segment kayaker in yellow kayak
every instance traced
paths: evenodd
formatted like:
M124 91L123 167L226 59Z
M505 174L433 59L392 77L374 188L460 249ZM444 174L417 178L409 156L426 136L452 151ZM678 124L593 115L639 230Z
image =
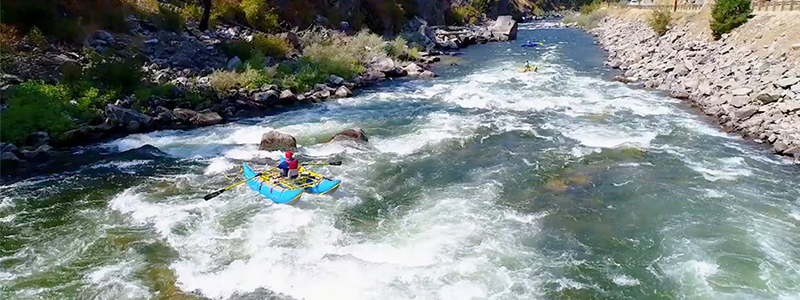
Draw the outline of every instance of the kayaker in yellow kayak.
M531 72L531 71L535 72L538 70L538 66L532 65L531 65L529 61L526 61L524 67L523 67L518 71L523 72Z

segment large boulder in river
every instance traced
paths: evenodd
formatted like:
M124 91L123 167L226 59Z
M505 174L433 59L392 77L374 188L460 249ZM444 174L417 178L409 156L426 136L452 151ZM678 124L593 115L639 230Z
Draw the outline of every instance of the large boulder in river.
M279 150L282 151L295 151L297 148L296 140L293 136L275 131L270 131L262 135L261 142L258 150L273 151Z
M369 141L368 137L365 133L362 128L350 128L352 129L347 129L340 132L333 136L330 141L334 141L351 140L362 142L367 142Z
M491 31L493 38L501 41L512 40L516 39L517 32L518 26L517 22L509 15L505 15L501 16L498 16L497 20L494 23L489 29Z
M141 112L131 109L126 108L112 104L108 104L106 108L106 114L109 123L122 126L131 127L131 124L138 124L137 128L140 126L146 127L150 127L152 122L152 117L149 116Z

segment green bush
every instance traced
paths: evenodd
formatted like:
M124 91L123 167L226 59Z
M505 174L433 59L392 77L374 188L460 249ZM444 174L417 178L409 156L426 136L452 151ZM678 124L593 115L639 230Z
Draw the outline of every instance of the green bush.
M710 25L714 38L719 39L721 35L729 32L745 23L752 11L750 0L717 0L712 10L712 19Z
M133 93L135 100L134 106L139 109L142 110L147 108L149 104L149 100L154 96L161 97L166 97L174 86L175 85L169 84L164 84L162 85L154 85L150 86L142 87L134 91Z
M278 17L274 9L268 7L266 0L242 0L240 5L241 9L244 13L247 23L253 27L265 31L273 31L279 29Z
M265 56L259 51L255 50L251 53L251 56L249 60L243 62L243 64L246 68L250 68L258 70L264 68L266 63Z
M229 21L227 22L234 21L241 18L244 14L241 9L239 2L236 0L212 0L212 7L209 18L210 24L216 24L220 22Z
M669 24L671 23L671 13L669 9L656 9L651 12L649 21L649 25L658 36L662 36L667 32Z
M225 54L229 57L239 57L240 60L245 61L251 57L253 50L251 44L245 41L241 40L232 40L222 45L222 49Z
M462 6L453 7L450 12L451 18L451 22L457 24L461 25L472 24L476 24L479 22L481 14L476 8L471 5L466 5Z
M421 55L419 48L415 47L412 47L408 49L408 58L414 60L420 60L422 56Z
M84 75L85 79L98 84L105 90L113 90L128 93L138 88L141 83L141 79L143 76L141 68L142 64L141 59L137 57L125 58L98 54L90 51L87 56L90 58L89 67L85 70Z
M184 23L184 19L182 14L173 11L164 7L159 6L158 13L152 16L153 22L159 27L163 29L171 31L176 33L181 31Z
M69 103L70 99L70 92L66 87L45 84L39 81L32 81L18 85L9 92L7 103L8 107L0 118L1 136L2 141L20 144L24 142L28 135L35 131L46 131L53 135L59 134L73 127L75 124L68 112L74 110Z
M470 0L470 4L474 7L480 12L486 13L492 5L493 5L499 0Z
M584 15L588 15L600 9L602 4L603 3L598 0L596 0L592 2L592 3L584 5L580 8L580 13Z
M28 42L41 47L47 44L47 41L44 36L41 30L37 27L32 27L28 32L26 36Z
M286 39L278 36L271 36L259 33L254 35L251 43L253 48L267 56L279 59L285 58L291 51L291 47Z
M407 56L408 49L407 42L404 38L398 36L393 40L386 43L384 49L387 55L396 58Z
M195 4L188 4L184 6L183 6L181 10L181 15L184 20L189 21L199 22L201 20L202 16L202 8L199 6Z
M86 90L85 90L82 96L76 100L78 107L88 110L97 109L104 109L109 102L113 101L113 94L103 94L97 87L92 87Z

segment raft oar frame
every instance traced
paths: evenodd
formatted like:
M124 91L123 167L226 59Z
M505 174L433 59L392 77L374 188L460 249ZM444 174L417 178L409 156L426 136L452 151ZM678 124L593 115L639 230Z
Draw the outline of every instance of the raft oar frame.
M269 173L277 169L277 167L273 167L261 172L249 178L247 178L222 189L216 191L208 194L203 197L204 200L207 201L216 197L223 193L232 189L251 180L252 180ZM327 165L334 166L338 166L342 165L342 161L333 161L335 162L311 163L304 164L302 165L315 166L323 166Z

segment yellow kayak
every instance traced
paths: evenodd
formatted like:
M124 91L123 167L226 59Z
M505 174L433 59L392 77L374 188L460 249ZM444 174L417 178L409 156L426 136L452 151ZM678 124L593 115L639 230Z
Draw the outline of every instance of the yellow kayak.
M538 66L531 65L531 66L526 67L522 67L518 69L518 71L523 73L530 72L535 72L538 70Z

